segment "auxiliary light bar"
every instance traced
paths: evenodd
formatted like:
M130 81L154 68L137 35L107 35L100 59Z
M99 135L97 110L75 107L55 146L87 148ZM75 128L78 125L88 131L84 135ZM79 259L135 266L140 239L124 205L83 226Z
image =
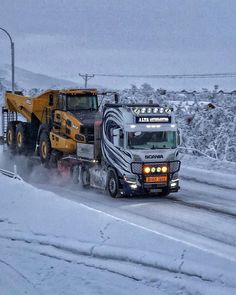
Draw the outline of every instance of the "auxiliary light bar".
M132 107L132 112L137 116L145 114L147 115L148 114L152 115L155 114L170 114L173 110L172 108L166 107Z

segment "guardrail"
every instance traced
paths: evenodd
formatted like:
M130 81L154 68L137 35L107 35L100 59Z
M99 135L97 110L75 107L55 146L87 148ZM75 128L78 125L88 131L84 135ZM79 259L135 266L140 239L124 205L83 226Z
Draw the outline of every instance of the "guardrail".
M8 177L15 179L22 180L22 179L17 173L16 165L14 165L14 172L13 172L3 169L0 168L0 173Z

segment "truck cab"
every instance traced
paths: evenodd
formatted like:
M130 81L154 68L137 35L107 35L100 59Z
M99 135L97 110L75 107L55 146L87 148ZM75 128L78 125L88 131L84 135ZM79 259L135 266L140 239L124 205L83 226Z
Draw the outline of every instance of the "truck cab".
M180 133L176 125L172 108L164 108L157 105L116 105L115 107L111 105L106 105L103 116L103 139L102 144L103 156L110 172L108 175L107 187L111 195L124 194L124 195L151 194L167 195L171 192L177 192L179 188L178 172L180 167L180 162L178 156L178 146L180 143Z

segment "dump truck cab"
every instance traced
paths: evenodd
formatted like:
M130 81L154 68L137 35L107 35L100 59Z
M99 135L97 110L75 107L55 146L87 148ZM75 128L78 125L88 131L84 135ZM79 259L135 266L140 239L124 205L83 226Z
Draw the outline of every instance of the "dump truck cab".
M58 99L58 109L60 110L72 112L93 111L98 111L98 102L97 93L96 89L91 89L87 90L63 90L59 92Z

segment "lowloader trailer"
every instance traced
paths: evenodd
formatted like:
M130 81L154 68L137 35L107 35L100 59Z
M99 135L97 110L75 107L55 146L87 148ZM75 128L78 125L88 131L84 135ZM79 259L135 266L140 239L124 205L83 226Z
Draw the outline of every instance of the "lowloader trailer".
M146 195L158 195L165 196L172 192L177 192L179 188L179 181L178 174L180 167L178 147L181 138L180 133L175 122L173 110L168 107L161 107L155 104L119 104L117 95L115 93L115 103L104 104L102 112L98 105L98 93L96 89L70 89L68 90L48 90L37 96L32 98L24 96L20 93L15 94L7 92L5 96L5 106L3 110L3 123L3 132L7 145L13 154L37 155L46 167L55 167L60 171L70 171L73 182L81 182L84 187L92 187L108 190L111 197ZM26 122L18 121L19 114L24 117ZM101 95L109 95L112 93L101 93Z

